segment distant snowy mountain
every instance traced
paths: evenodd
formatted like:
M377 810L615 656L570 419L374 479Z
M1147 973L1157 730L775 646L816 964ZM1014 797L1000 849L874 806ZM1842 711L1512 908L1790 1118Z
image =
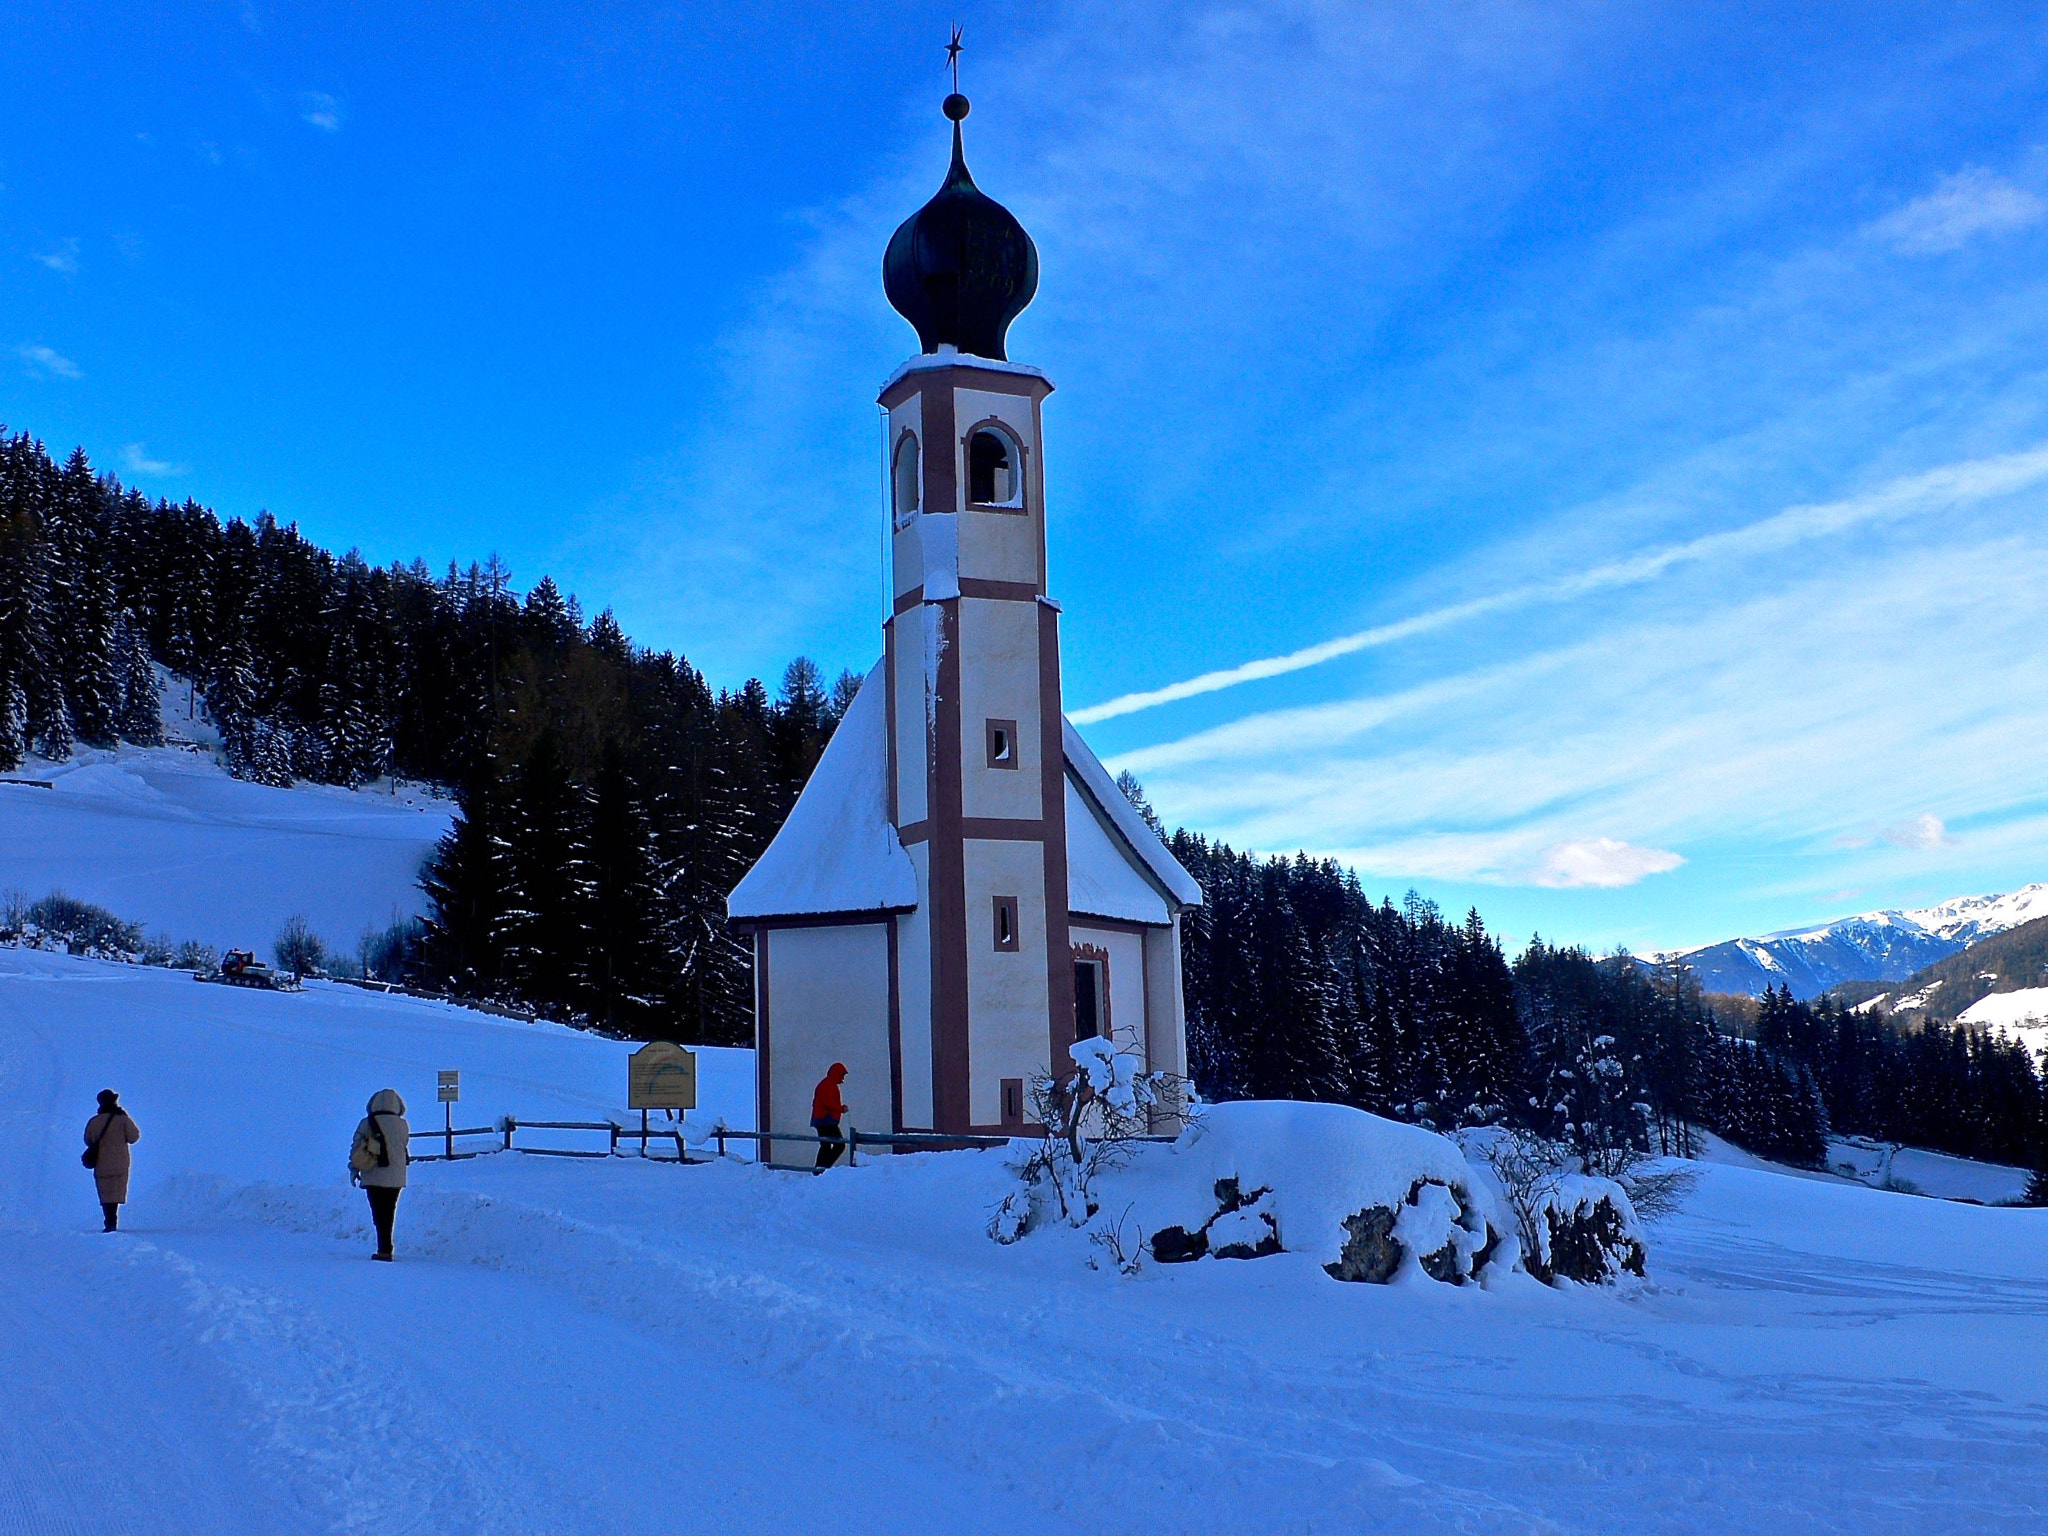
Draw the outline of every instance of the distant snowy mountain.
M1813 927L1787 930L1759 937L1730 940L1678 953L1697 974L1705 990L1759 995L1768 987L1789 985L1795 997L1810 998L1844 981L1899 981L1985 937L2048 915L2048 883L2037 882L2005 895L1959 897L1928 908L1864 913Z

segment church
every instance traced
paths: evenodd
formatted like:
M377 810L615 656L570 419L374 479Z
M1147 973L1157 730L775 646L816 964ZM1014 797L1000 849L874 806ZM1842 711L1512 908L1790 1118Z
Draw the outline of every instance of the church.
M833 1061L847 1064L848 1123L864 1131L1002 1134L1029 1131L1031 1079L1067 1068L1074 1040L1107 1036L1155 1070L1186 1071L1179 924L1202 892L1123 794L1062 712L1058 606L1048 587L1042 405L1054 386L1039 369L1007 360L1006 333L1038 288L1037 249L1013 214L977 189L965 162L962 128L969 102L955 90L942 107L952 126L952 162L940 191L895 231L882 264L887 299L915 329L921 349L882 384L893 597L880 662L868 673L782 830L729 896L730 923L753 944L759 1129L807 1134L812 1089ZM775 1161L804 1161L809 1149L781 1143Z

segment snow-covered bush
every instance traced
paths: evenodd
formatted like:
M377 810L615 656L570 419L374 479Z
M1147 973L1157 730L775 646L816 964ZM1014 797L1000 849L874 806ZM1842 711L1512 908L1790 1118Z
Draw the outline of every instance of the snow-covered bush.
M134 962L142 959L148 947L138 926L126 923L104 908L57 892L32 903L23 903L18 893L11 893L6 901L5 941L23 947L66 952L86 957Z
M1201 1122L1170 1145L1145 1145L1103 1190L1105 1200L1128 1205L1157 1262L1181 1262L1205 1257L1248 1258L1284 1251L1307 1254L1336 1279L1385 1282L1406 1271L1457 1284L1481 1274L1499 1253L1500 1235L1490 1193L1451 1140L1342 1105L1284 1102L1236 1102L1208 1107Z
M1148 1133L1154 1112L1179 1105L1182 1085L1171 1074L1145 1071L1137 1056L1117 1049L1111 1040L1098 1037L1075 1042L1069 1052L1074 1070L1058 1079L1044 1074L1031 1083L1031 1104L1042 1133L1017 1166L1019 1182L992 1214L987 1230L997 1242L1014 1243L1050 1212L1069 1226L1083 1226L1101 1210L1095 1186L1102 1173L1125 1164L1138 1138Z
M1623 1274L1644 1275L1647 1248L1634 1204L1622 1180L1576 1171L1577 1155L1558 1142L1525 1133L1491 1128L1465 1133L1463 1142L1475 1161L1490 1174L1496 1204L1512 1220L1522 1268L1547 1284L1561 1278L1589 1284L1617 1281ZM1661 1196L1669 1191L1661 1181L1654 1186Z
M1584 1284L1612 1283L1626 1274L1640 1278L1645 1274L1646 1243L1627 1193L1617 1181L1595 1175L1563 1174L1543 1189L1540 1196L1539 1245L1524 1255L1525 1268L1547 1283L1564 1278Z
M209 974L219 969L219 955L213 946L194 940L187 940L177 946L173 952L169 964L173 968Z

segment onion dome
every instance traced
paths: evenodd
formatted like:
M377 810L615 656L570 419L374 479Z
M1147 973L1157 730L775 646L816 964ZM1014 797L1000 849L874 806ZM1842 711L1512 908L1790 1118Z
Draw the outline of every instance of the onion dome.
M891 305L913 325L926 354L950 344L961 352L1004 361L1007 327L1035 296L1039 262L1034 244L1015 216L977 188L964 161L961 121L969 112L968 98L956 92L945 98L942 110L953 123L953 153L947 178L936 195L897 229L889 242L883 264L885 291Z

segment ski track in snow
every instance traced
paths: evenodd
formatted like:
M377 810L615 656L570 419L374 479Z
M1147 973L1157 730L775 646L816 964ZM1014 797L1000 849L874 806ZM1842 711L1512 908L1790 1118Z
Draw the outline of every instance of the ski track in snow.
M244 995L150 972L0 951L0 1153L21 1176L0 1189L0 1377L19 1386L0 1428L0 1533L96 1531L111 1507L127 1532L1029 1531L1466 1532L2041 1532L2048 1522L2048 1213L1978 1209L1741 1168L1708 1166L1683 1212L1653 1228L1652 1282L1621 1293L1335 1284L1298 1256L1153 1268L1133 1282L1088 1270L1083 1236L1049 1232L999 1250L980 1229L1006 1178L997 1153L890 1160L814 1180L732 1162L699 1168L505 1157L417 1167L400 1209L400 1264L368 1264L368 1213L337 1167L367 1090L397 1081L427 1142L434 1067L465 1067L463 1119L617 1111L618 1043L367 994ZM145 1130L123 1235L100 1237L77 1136L101 1081L119 1084ZM743 1053L706 1053L707 1091L744 1124Z

